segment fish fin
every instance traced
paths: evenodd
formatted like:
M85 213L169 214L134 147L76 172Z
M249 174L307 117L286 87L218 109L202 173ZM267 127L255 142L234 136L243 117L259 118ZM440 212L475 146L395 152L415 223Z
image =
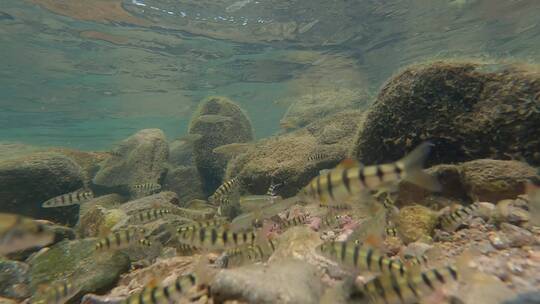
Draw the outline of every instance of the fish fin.
M362 167L364 166L357 160L350 158L344 158L336 167L336 169L346 169Z
M399 162L403 163L405 169L407 173L405 180L422 187L432 191L436 192L441 190L441 186L437 179L424 172L422 169L425 161L426 160L433 145L429 142L425 142L421 144L410 153L400 160Z

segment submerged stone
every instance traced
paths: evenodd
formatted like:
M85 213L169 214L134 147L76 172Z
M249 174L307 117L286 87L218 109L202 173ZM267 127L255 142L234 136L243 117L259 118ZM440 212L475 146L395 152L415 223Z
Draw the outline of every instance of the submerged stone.
M30 288L33 294L36 292L41 284L48 284L59 281L67 280L81 288L77 296L81 296L86 293L95 292L101 292L107 290L112 287L122 273L126 272L129 268L130 262L128 257L124 254L120 252L108 252L98 253L94 250L96 239L81 239L83 240L65 241L61 242L53 246L47 251L36 256L29 261Z

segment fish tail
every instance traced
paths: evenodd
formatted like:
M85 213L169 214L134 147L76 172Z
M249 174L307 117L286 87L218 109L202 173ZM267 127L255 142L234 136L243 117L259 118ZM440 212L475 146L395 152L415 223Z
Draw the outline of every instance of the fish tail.
M428 156L433 145L429 142L424 142L417 147L409 154L403 158L396 164L396 168L403 166L406 173L405 180L422 187L432 191L436 191L436 192L441 190L441 186L436 178L426 173L422 170L424 163Z

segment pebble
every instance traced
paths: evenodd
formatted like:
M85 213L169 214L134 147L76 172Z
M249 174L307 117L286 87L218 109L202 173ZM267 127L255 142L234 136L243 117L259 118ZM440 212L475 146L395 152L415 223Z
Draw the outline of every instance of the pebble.
M505 223L501 223L501 230L507 237L509 241L509 246L514 247L521 247L525 245L531 244L535 242L535 239L533 234L525 229L519 227L511 224Z
M482 202L478 203L478 208L476 212L477 215L484 220L486 220L486 221L490 219L492 214L495 209L495 205L491 203L487 202Z
M510 246L510 242L507 237L503 234L499 232L492 232L488 234L488 238L491 243L495 248L500 250L508 248Z

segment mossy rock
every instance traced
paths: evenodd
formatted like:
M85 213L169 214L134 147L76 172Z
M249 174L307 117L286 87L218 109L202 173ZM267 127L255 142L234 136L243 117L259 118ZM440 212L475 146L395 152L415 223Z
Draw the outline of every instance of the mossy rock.
M276 183L285 183L279 190L279 195L286 197L294 195L323 169L328 169L334 167L342 160L347 157L349 152L352 147L351 143L361 124L364 114L360 111L346 111L325 118L310 124L304 128L288 133L261 140L254 144L252 148L234 158L229 162L226 173L226 179L238 176L240 179L245 191L254 194L265 194L272 180Z
M229 159L223 155L213 153L213 149L226 144L248 142L253 140L253 132L250 120L247 115L237 104L225 97L209 97L201 102L201 105L193 117L189 127L189 134L200 134L201 138L195 141L194 146L194 155L195 163L203 181L204 189L207 196L211 195L222 183L226 165ZM210 122L198 118L205 115L218 115L226 118L221 121L214 121Z
M99 170L93 179L93 188L99 193L108 193L115 192L123 194L129 194L129 186L137 184L148 183L155 183L160 184L163 177L166 171L166 162L168 157L169 149L165 136L162 130L158 129L143 129L124 140L114 149L115 155L109 158L102 163Z
M30 290L28 284L28 265L21 262L13 261L2 258L0 258L0 296L9 297L7 298L23 299L30 296Z
M437 225L438 217L436 213L430 209L419 205L415 205L411 206L407 206L402 208L397 216L396 223L397 229L402 240L406 243L410 243L419 240L425 241L430 240L435 227Z
M16 158L0 161L0 211L21 214L36 218L48 219L60 223L73 225L77 222L78 214L78 205L58 208L42 208L40 204L53 197L79 189L83 186L83 175L81 167L70 158L55 152L40 152Z
M181 204L187 203L189 201L195 199L205 199L206 196L203 190L203 186L200 174L195 166L181 166L169 169L167 175L164 180L163 190L168 190L176 193Z
M375 103L371 107L363 129L359 133L356 140L354 156L367 164L382 163L398 159L423 141L432 141L435 145L434 150L429 158L429 164L460 162L482 158L505 159L524 159L535 165L540 165L540 114L540 74L536 67L524 65L501 65L472 62L437 61L432 63L411 66L389 80L380 92Z
M64 241L54 245L47 251L35 257L29 261L30 288L34 295L41 284L50 284L64 280L68 280L82 289L76 297L79 297L86 293L97 293L106 291L113 287L121 274L129 270L130 263L129 258L124 254L120 252L112 252L96 253L94 248L97 239L81 239L83 240Z

